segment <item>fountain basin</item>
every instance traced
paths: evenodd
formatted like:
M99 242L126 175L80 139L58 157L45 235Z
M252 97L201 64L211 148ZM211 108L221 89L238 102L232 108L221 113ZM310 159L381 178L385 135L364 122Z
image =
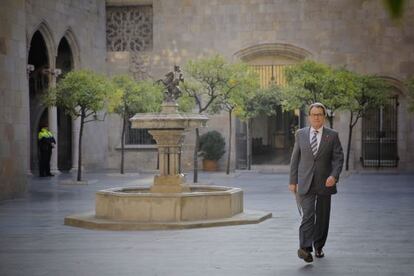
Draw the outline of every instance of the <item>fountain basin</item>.
M95 212L90 212L70 215L65 218L65 225L90 229L120 231L181 229L249 224L256 224L272 217L272 213L269 212L243 209L243 191L238 188L220 186L200 185L188 185L184 184L189 192L171 193L152 193L150 187L145 188L141 187L113 188L96 192Z
M118 221L143 222L171 222L188 221L209 220L234 217L233 216L243 212L243 191L238 188L218 186L199 185L189 186L189 192L175 193L151 193L149 188L132 187L126 188L112 188L96 192L96 218L103 219L108 219Z

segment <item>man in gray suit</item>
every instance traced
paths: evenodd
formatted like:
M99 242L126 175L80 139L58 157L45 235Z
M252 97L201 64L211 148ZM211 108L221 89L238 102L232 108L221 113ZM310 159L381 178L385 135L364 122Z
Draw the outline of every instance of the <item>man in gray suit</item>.
M289 190L296 194L298 202L302 210L302 221L299 230L300 247L298 251L298 256L306 262L312 262L313 258L311 253L315 247L315 257L320 258L324 257L323 248L327 238L329 226L331 195L337 193L336 184L342 169L344 159L342 147L337 132L324 126L326 115L326 109L324 105L320 103L314 103L309 108L309 119L310 127L306 127L298 130L295 137L295 143L291 157Z

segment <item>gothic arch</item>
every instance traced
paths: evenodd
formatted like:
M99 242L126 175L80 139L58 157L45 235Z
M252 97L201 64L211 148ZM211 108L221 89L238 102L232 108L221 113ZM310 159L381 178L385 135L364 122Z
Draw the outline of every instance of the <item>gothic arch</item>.
M55 58L57 50L56 46L51 29L47 23L47 22L43 20L30 34L28 37L27 50L27 58L29 55L30 47L33 36L38 30L42 36L44 40L46 45L49 62L49 66L50 68L54 68Z
M308 58L312 56L310 52L304 49L290 44L280 43L262 43L264 44L259 44L248 47L238 51L233 55L239 59L247 62L252 59L262 56L280 56L288 58L293 60L300 61Z
M385 75L377 75L397 91L400 95L400 96L404 96L403 97L407 95L407 89L403 82L397 78L389 75Z
M66 39L70 47L72 53L73 59L73 69L75 69L75 70L80 68L80 49L77 38L76 37L71 27L68 27L64 33L62 37L59 41L59 44L63 37L64 38Z

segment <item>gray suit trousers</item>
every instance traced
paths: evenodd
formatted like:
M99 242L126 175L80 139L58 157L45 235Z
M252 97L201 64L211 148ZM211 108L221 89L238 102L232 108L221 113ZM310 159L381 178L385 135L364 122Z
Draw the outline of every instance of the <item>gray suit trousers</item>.
M329 228L330 213L331 199L331 195L327 195L320 192L315 187L314 183L312 183L312 187L307 194L297 196L302 209L302 221L299 230L300 247L311 252L313 247L316 248L323 248L327 239Z

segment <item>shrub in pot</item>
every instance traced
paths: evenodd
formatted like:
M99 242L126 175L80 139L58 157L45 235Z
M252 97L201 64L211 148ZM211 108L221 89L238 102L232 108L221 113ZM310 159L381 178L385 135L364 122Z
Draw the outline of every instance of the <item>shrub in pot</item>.
M217 131L209 131L200 136L200 140L199 155L203 157L203 170L208 171L217 171L217 161L222 157L225 152L225 141L223 136Z

